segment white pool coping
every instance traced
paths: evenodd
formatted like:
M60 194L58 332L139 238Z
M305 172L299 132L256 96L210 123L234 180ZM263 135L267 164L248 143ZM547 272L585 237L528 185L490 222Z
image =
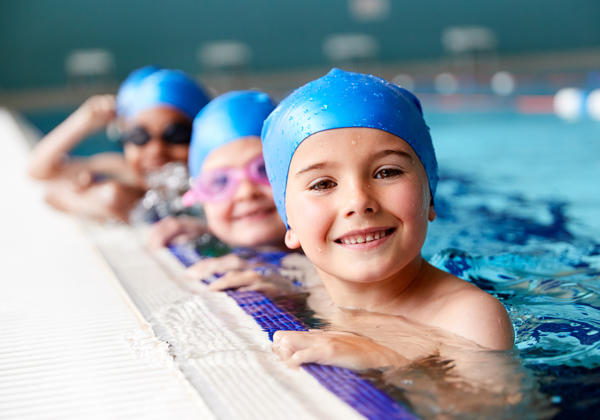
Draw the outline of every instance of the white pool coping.
M0 185L3 196L0 214L3 279L0 285L0 418L69 418L221 419L307 418L348 419L363 418L302 370L289 370L272 354L266 333L230 299L223 294L204 292L193 295L180 286L183 267L166 252L151 253L143 245L143 232L121 225L110 226L84 222L53 210L43 201L43 186L29 179L25 171L31 137L36 135L13 113L0 107Z

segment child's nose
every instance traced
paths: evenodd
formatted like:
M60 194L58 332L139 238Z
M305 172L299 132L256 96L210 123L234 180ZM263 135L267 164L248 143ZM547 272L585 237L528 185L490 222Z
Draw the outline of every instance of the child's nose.
M240 182L234 195L234 199L240 200L253 198L258 197L261 193L259 186L248 178L244 177Z
M168 147L166 143L159 138L154 137L149 140L147 144L143 146L146 153L151 156L158 156L165 155Z
M361 183L357 183L348 188L346 194L347 196L345 201L346 205L343 212L345 217L349 217L357 215L374 214L379 210L379 206L369 185L366 185Z

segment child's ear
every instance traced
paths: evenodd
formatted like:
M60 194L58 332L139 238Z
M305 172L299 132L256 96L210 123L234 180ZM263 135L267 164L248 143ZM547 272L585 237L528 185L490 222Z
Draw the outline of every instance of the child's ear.
M287 247L291 249L295 249L300 248L300 243L295 233L292 228L288 228L288 229L285 234L285 243Z
M436 216L437 216L433 204L431 204L429 208L428 216L428 220L431 221L435 220Z

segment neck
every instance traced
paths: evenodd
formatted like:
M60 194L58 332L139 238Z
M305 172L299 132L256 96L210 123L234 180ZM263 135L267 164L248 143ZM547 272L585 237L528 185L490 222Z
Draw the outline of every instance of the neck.
M318 269L319 273L324 285L334 304L340 307L365 310L373 312L384 312L391 313L404 311L397 309L410 304L410 299L424 273L430 265L419 255L398 272L386 278L373 282L360 283L339 278Z

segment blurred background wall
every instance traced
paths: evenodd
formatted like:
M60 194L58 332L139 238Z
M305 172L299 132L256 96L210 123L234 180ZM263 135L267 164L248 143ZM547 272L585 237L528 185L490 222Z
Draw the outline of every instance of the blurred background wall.
M256 0L179 0L161 1L133 0L1 0L0 5L0 102L18 109L75 104L93 92L115 91L119 83L132 69L149 64L182 69L200 77L216 91L254 86L282 93L336 65L346 68L373 72L392 79L397 76L403 84L416 84L416 90L426 91L435 84L435 76L447 71L471 76L461 87L469 91L481 77L489 84L489 75L499 70L534 73L548 81L558 73L580 72L562 84L588 84L591 72L600 68L600 2L596 0L521 0L485 1L468 0L411 2L399 0L314 0L292 1ZM539 91L544 83L522 76L523 80Z

